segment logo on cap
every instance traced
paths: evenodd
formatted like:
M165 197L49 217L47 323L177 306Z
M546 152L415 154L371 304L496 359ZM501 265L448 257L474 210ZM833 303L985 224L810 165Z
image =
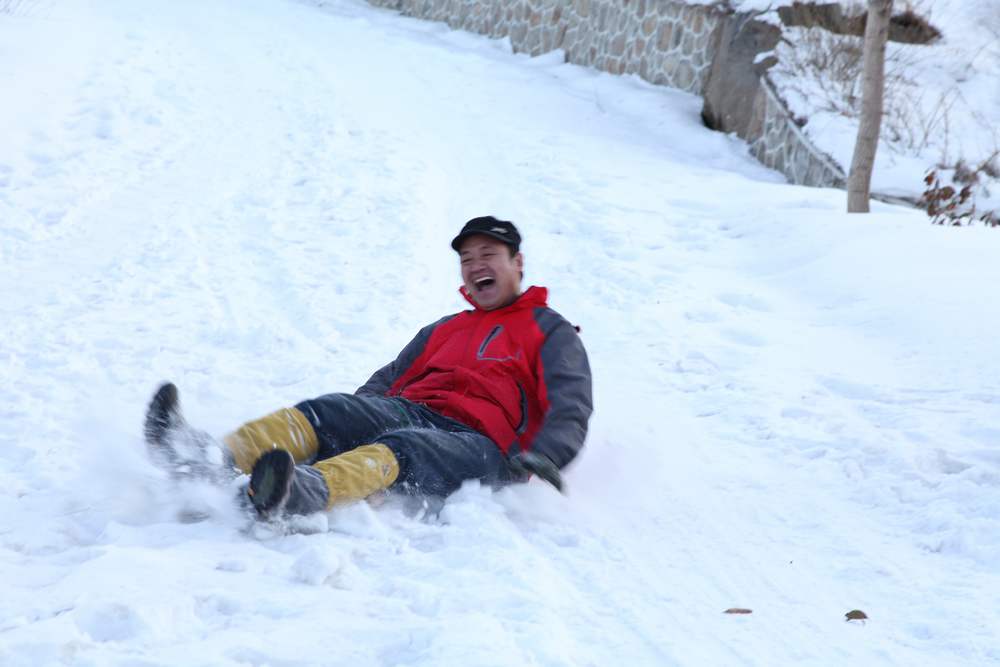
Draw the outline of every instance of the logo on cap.
M494 227L490 229L492 230L490 231L503 234L507 234L507 230L504 228L498 227Z

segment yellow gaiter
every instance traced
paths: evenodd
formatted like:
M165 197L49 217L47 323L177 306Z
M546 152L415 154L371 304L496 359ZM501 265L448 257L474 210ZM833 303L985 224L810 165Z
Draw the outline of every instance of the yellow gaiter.
M326 482L329 492L328 509L334 505L363 499L376 492L387 488L393 484L399 475L399 464L393 452L384 444L375 443L358 447L343 454L317 462L310 467L320 472Z
M318 449L318 438L312 426L304 414L295 408L284 408L256 420L248 422L232 433L223 438L223 442L232 454L236 467L246 474L251 472L254 464L261 454L272 449L280 449L288 451L297 463L305 462L316 456Z

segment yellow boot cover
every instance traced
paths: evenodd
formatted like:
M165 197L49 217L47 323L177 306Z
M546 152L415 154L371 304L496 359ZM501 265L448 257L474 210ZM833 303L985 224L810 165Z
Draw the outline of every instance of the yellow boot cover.
M290 452L297 464L309 460L315 456L318 450L318 438L311 424L303 413L294 408L285 408L245 424L235 431L223 438L223 442L231 452L236 466L247 475L252 471L254 463L263 453L272 449L281 449Z
M399 464L393 452L384 444L376 443L362 446L340 455L317 462L311 466L321 472L329 490L328 509L334 505L363 499L376 492L387 488L397 479L399 472Z

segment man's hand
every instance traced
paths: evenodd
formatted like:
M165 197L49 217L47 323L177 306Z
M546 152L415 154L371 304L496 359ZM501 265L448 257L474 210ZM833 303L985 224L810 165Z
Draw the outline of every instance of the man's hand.
M514 475L525 479L532 474L547 482L562 493L563 487L560 470L549 458L543 455L531 451L517 454L509 458L509 466Z

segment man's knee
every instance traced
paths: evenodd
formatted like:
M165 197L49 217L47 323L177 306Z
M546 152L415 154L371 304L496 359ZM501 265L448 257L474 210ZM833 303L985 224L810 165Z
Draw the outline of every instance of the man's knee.
M298 464L321 456L329 438L323 428L323 424L343 424L351 409L350 404L356 397L350 394L329 394L317 398L301 402L290 408L283 408L258 419L246 423L225 437L223 441L232 456L234 465L248 475L259 456L270 449L282 449L290 452ZM334 451L325 455L333 455Z
M296 462L303 462L315 457L318 450L318 438L316 432L304 413L295 408L283 408L260 418L246 423L222 439L233 458L234 465L243 472L249 474L258 458L265 452L272 449L281 449L290 452Z

